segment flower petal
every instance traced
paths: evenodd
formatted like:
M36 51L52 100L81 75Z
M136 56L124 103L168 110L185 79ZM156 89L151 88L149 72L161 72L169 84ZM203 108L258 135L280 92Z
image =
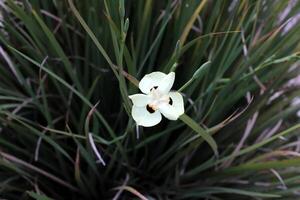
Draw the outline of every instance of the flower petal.
M179 116L183 114L184 112L184 103L182 95L178 92L170 92L169 95L172 101L172 105L175 109L177 112Z
M177 120L179 116L174 107L166 103L162 103L164 104L160 104L159 107L160 112L167 118L170 120Z
M151 101L151 97L148 96L144 94L133 94L135 95L131 95L128 97L132 100L133 104L134 105L140 107L146 106Z
M149 74L148 74L143 77L139 83L139 88L142 92L146 94L150 93L150 91L153 87L158 86L158 85L167 75L161 72L153 72Z
M150 113L146 108L146 106L142 107L138 107L134 105L132 108L132 116L135 121L136 121L137 125L146 127L150 127L155 125L159 123L160 122L162 118L161 113L157 109L154 113Z
M164 103L159 105L159 109L160 111L164 116L170 120L177 120L181 114L182 115L184 112L184 104L182 95L178 92L170 92L169 95L171 99L171 104Z
M165 76L159 83L158 85L158 89L162 94L166 94L169 93L174 83L175 77L175 73L173 72L171 72Z

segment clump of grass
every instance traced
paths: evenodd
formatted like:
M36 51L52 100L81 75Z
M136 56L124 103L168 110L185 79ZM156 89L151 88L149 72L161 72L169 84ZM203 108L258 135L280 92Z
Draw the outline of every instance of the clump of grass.
M299 198L299 119L296 115L300 105L290 103L300 94L299 85L287 83L299 74L299 44L300 26L295 21L300 10L300 1L211 1L207 0L141 1L111 1L105 0L75 1L21 1L7 0L0 3L3 20L0 32L0 132L0 197L7 199L202 199L257 199L274 198L287 200ZM186 114L176 121L164 121L157 126L150 128L137 127L130 114L131 103L127 95L138 92L137 83L144 75L153 71L176 72L175 88L181 88L185 99Z

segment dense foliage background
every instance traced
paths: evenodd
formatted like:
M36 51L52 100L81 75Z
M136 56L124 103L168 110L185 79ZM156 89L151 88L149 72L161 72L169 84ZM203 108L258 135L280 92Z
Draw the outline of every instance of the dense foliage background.
M257 199L274 198L287 200L300 198L300 167L299 119L295 114L300 108L300 104L293 103L300 94L299 85L293 78L299 75L300 26L299 21L300 1L277 0L230 1L214 0L126 0L85 0L42 0L5 0L0 2L2 16L0 34L0 197L4 199L162 199ZM175 90L189 81L189 85L182 92L185 99L186 116L176 121L163 120L159 125L151 128L136 127L130 115L131 103L127 95L138 92L137 83L144 75L153 71L169 72L176 71ZM197 78L192 75L198 70Z

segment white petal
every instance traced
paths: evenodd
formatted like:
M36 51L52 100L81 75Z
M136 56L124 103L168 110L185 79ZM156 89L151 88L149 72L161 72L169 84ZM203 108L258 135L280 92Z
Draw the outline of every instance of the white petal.
M162 114L167 118L170 120L177 120L181 114L182 115L184 112L184 105L183 98L181 94L177 92L170 92L169 95L172 100L172 105L165 103L159 105L159 109Z
M144 94L133 94L135 95L131 95L128 97L132 100L133 104L134 105L139 107L146 106L151 101L151 97L148 96Z
M162 94L166 94L169 93L174 83L175 77L175 73L173 72L171 72L163 78L159 83L158 85L158 89Z
M176 110L179 116L183 114L184 112L184 103L182 95L178 92L170 92L169 95L172 100L172 105Z
M161 114L158 109L153 113L149 113L151 112L147 111L146 106L142 107L133 106L132 109L132 116L135 121L136 121L137 125L146 127L150 127L155 125L159 123L160 122L162 118Z
M162 103L164 104L160 104L159 107L160 112L167 118L170 120L177 120L179 116L174 107L166 103Z
M153 87L158 86L158 85L167 75L161 72L153 72L149 74L148 74L143 77L139 83L139 88L143 93L148 94Z

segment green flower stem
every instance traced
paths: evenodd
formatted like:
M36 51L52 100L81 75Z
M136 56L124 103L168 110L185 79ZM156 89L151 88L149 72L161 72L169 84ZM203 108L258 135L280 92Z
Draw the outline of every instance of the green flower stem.
M196 79L192 78L187 82L182 86L182 87L178 89L178 92L181 92L182 91L192 83L192 82Z
M186 88L188 86L195 80L197 79L201 79L207 70L211 63L211 61L208 61L206 62L199 67L194 73L191 79L182 86L178 91L179 92L180 92Z

